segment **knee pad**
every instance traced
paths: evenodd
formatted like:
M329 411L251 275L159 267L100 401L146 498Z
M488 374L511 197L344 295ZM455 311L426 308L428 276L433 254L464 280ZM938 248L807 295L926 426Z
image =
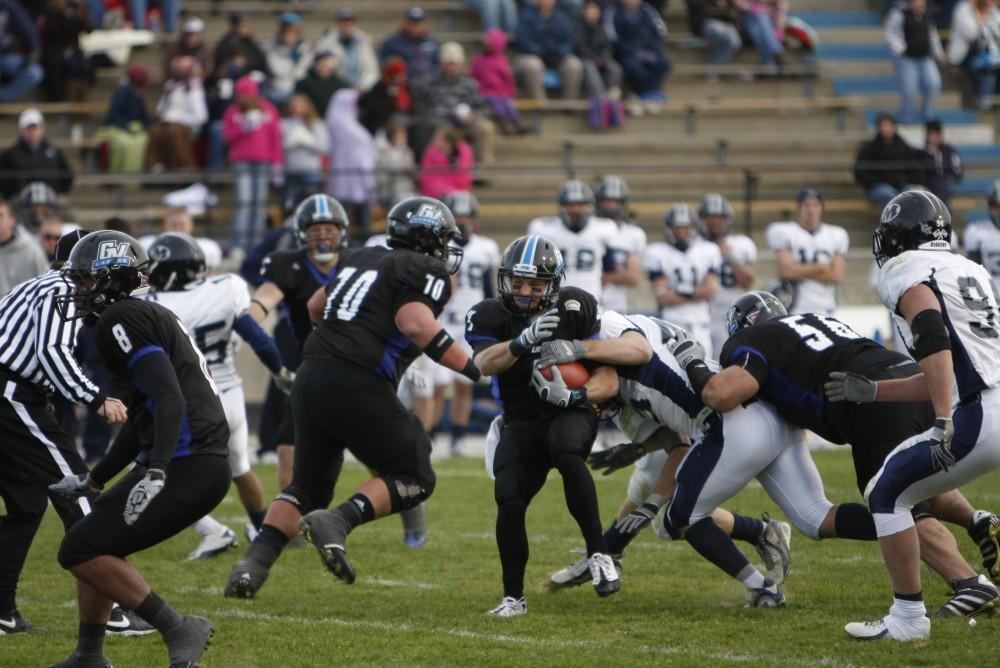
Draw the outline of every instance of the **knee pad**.
M423 476L420 479L408 476L383 476L382 480L386 483L391 499L391 506L393 511L407 510L416 506L428 498L433 492L436 482L434 474Z
M929 518L938 518L932 511L929 502L926 500L918 503L911 509L911 514L915 522Z
M332 500L332 489L327 491L313 490L308 490L302 487L296 485L294 481L274 499L292 503L303 516L314 510L328 508Z

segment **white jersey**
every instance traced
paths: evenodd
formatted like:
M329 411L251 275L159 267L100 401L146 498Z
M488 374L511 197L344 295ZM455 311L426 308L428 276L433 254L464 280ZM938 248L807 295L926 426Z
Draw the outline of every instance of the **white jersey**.
M990 221L984 221L978 223L970 224L965 227L964 249L966 254L977 253L980 257L980 262L990 274L995 285L1000 286L1000 229Z
M710 273L718 274L722 263L722 256L717 245L695 236L686 250L682 251L667 243L656 243L649 246L644 257L644 267L652 280L661 276L666 278L670 289L675 292L690 294L701 284ZM669 321L678 323L686 328L704 328L707 332L711 321L709 302L705 300L695 300L687 303L661 308L661 317Z
M786 250L790 252L794 260L800 263L830 265L836 255L846 256L849 246L849 239L846 230L839 226L822 223L815 232L809 232L795 221L770 223L766 229L766 237L769 247L776 252ZM789 312L793 314L814 313L833 315L837 306L837 286L807 279L797 282L795 297Z
M951 340L954 368L953 405L983 390L1000 386L1000 308L995 291L991 286L991 277L984 267L962 256L943 251L915 250L905 252L887 261L879 271L878 291L881 301L893 314L893 319L908 348L912 348L912 334L905 319L895 313L903 293L921 283L928 284L938 297Z
M465 316L471 308L488 297L494 292L491 288L494 273L500 262L500 250L495 240L474 233L463 248L463 257L459 270L455 275L456 286L440 318L442 324L449 328L458 327L460 335L465 324ZM464 341L464 335L455 339Z
M721 352L724 343L728 336L726 325L726 315L733 302L743 294L746 290L737 284L733 271L729 262L723 259L719 273L720 281L716 296L710 303L712 342L715 353ZM757 259L757 249L753 241L748 236L737 234L731 234L724 237L730 254L738 264L753 265Z
M388 248L388 235L383 233L378 234L374 234L367 239L364 244L365 247L372 247L376 246Z
M192 283L185 290L152 292L143 297L148 300L156 301L174 313L190 332L198 348L205 357L211 375L219 391L223 392L242 383L235 366L235 355L241 342L233 329L236 318L250 310L250 293L246 282L236 274L221 274Z
M211 272L218 270L222 263L223 254L220 245L212 239L204 237L193 237L205 256L207 269ZM146 235L137 239L146 251L159 238L155 235Z
M613 253L619 233L617 224L610 219L592 216L579 232L573 232L557 217L543 217L532 220L528 225L527 234L543 236L556 245L560 250L563 256L566 277L562 284L565 287L577 287L594 295L600 303L603 289L602 279L606 264L613 261Z
M630 256L637 255L641 259L647 247L647 238L644 230L635 224L621 222L618 226L618 233L612 252L615 267L624 267L627 263ZM628 312L628 290L624 285L604 285L601 300L602 308L623 313Z

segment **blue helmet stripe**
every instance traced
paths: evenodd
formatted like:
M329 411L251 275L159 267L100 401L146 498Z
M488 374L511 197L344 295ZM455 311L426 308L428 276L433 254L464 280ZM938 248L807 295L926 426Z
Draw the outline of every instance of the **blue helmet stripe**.
M316 214L318 218L329 217L330 213L327 200L325 196L320 195L316 200L317 207Z
M538 235L530 235L528 238L519 264L534 264L533 260L534 254L538 239Z

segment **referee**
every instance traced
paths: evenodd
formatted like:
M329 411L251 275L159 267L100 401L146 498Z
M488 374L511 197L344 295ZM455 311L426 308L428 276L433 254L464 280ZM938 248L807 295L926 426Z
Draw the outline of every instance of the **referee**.
M124 405L116 399L107 397L80 369L73 355L73 349L80 323L61 318L57 298L70 293L70 286L57 270L50 271L18 285L0 301L0 437L0 492L8 513L0 518L0 635L24 632L32 629L16 609L16 588L28 551L50 498L66 529L91 510L86 497L72 503L58 495L50 495L47 488L67 475L87 471L73 440L58 423L48 401L54 390L71 402L86 405L113 424L124 422L127 416ZM74 231L61 238L57 246L56 262L65 261L72 247L85 232Z

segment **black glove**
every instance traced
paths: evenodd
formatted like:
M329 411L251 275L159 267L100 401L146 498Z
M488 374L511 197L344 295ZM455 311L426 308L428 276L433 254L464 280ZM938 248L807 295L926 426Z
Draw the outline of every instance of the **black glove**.
M639 444L630 442L618 444L605 450L592 453L588 459L588 463L593 470L605 469L603 475L609 475L615 471L628 466L640 459L646 454L645 448Z

